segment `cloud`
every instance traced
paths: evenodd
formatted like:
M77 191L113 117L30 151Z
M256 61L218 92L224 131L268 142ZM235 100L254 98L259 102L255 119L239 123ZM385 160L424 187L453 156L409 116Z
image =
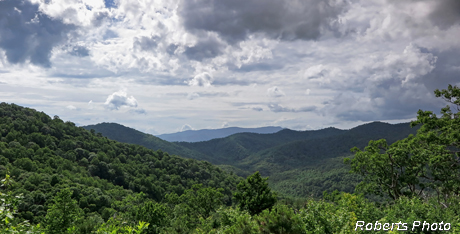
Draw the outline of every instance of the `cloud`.
M229 126L228 122L223 122L222 126L220 127L223 128L229 127Z
M117 2L119 1L115 0L104 0L105 7L108 8L116 8L117 6Z
M299 109L294 108L290 108L284 107L278 104L268 104L268 108L273 112L311 112L316 110L317 108L316 106L312 106L297 108Z
M251 110L259 111L263 111L263 108L259 107L254 107L250 109L253 109Z
M28 61L33 64L44 67L51 67L50 58L54 47L66 41L68 33L77 27L73 25L64 23L60 20L49 16L39 10L39 5L28 2L30 1L4 0L0 2L0 48L4 50L8 62L14 64L24 63Z
M113 110L117 110L122 107L124 106L131 107L137 107L138 105L137 100L132 96L128 97L126 92L121 90L117 92L112 93L114 94L109 95L105 103L104 104L108 109Z
M191 80L187 83L191 86L197 86L210 87L212 83L213 79L211 75L209 73L205 72L197 75Z
M158 45L161 39L161 38L157 36L145 37L147 36L143 36L139 37L136 37L134 38L133 47L138 50L143 51L152 51L157 48Z
M346 80L342 83L342 88L346 87L347 93L345 90L338 94L328 101L323 109L323 113L330 114L341 120L352 121L361 121L403 119L413 118L416 114L417 110L423 107L430 109L435 107L438 102L433 99L432 90L427 90L426 77L430 77L436 66L437 61L437 57L427 49L411 43L406 47L402 53L397 53L391 52L382 58L376 59L370 59L361 71L358 79L350 79Z
M82 46L74 46L69 53L70 54L74 56L80 57L84 57L89 56L89 51L86 47Z
M274 86L268 89L267 90L267 95L271 97L280 97L285 96L285 93L276 86Z
M190 125L186 124L184 124L181 129L180 131L182 132L185 131L189 130L193 130L193 129Z
M259 33L273 39L290 40L311 40L318 39L321 35L323 31L329 29L332 21L336 20L338 15L346 9L346 5L342 1L328 0L294 0L290 1L268 0L236 0L230 1L208 0L196 0L194 1L182 0L179 6L178 12L186 29L192 32L206 31L218 33L220 37L232 44L245 40L252 34Z
M197 93L195 92L191 92L193 93L189 93L187 96L187 99L190 100L192 100L200 97L201 96Z
M223 49L224 45L215 38L211 37L204 40L199 40L194 46L186 47L184 53L187 57L189 59L199 61L203 61L204 59L213 58L222 54L223 54Z
M305 93L306 95L310 95L311 91L310 89L306 89Z
M187 99L190 100L191 100L202 97L212 97L210 98L219 97L228 97L231 95L227 92L191 92L187 94ZM233 92L236 93L238 92Z
M91 99L88 103L88 109L93 109L94 107L93 101Z
M129 110L130 113L139 114L147 115L147 113L144 109L140 108L135 108L137 109L133 109Z
M436 1L436 6L430 14L429 17L430 19L434 24L442 29L447 29L452 26L452 25L457 24L460 22L460 1L456 0L444 0L442 1Z
M68 109L71 110L77 110L77 107L76 107L72 105L69 105L65 107Z

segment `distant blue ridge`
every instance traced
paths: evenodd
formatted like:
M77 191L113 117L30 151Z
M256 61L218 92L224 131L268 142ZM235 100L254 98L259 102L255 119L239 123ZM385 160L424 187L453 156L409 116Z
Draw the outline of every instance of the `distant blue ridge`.
M251 133L266 134L275 133L284 129L284 128L280 127L268 126L269 127L251 128L247 128L231 127L219 129L210 129L194 130L190 130L174 133L156 135L156 137L171 142L195 142L206 141L218 138L223 138L237 133L241 133L246 132Z

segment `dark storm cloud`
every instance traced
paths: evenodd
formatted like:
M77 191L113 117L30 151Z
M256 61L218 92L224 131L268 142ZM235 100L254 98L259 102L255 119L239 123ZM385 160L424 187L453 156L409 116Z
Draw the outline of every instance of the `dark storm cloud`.
M281 0L194 0L196 1L183 0L180 6L179 13L187 30L194 32L202 30L216 32L224 39L232 44L245 40L251 33L262 33L267 36L274 39L289 40L294 40L298 39L307 40L317 39L321 34L321 30L329 27L331 21L335 20L340 13L344 11L346 5L344 1L324 0L293 0L289 1Z
M222 54L223 52L223 47L224 45L214 38L208 38L204 40L201 40L195 45L191 47L186 47L184 54L186 55L188 59L199 61L201 61L208 58L213 58Z
M4 0L0 2L0 48L4 50L8 62L15 64L19 63L23 63L28 60L33 64L45 67L51 67L50 57L53 47L66 40L68 32L76 27L73 25L65 24L59 20L51 18L39 11L37 4L33 4L27 1L11 0Z
M284 107L278 104L268 104L268 108L273 112L311 112L316 110L318 108L315 106L311 106L299 108L298 109L292 108Z
M424 85L426 86L428 90L442 89L446 88L448 84L460 84L460 48L452 48L445 51L438 52L438 51L432 52L437 58L436 66L431 73L424 76L422 80Z
M442 29L446 29L455 24L458 24L460 21L460 1L458 0L442 0L437 2L438 3L435 9L431 12L430 17L433 23Z

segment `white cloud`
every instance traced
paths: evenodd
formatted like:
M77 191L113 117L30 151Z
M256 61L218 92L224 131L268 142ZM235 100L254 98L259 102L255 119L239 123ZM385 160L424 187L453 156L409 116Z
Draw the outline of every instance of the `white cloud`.
M268 89L267 90L267 95L271 97L281 97L285 96L285 93L276 86L274 86Z
M225 128L230 126L229 125L228 122L223 122L221 128Z
M392 120L413 117L418 109L437 110L433 90L457 82L460 75L460 20L457 0L438 1L434 0L412 1L378 0L328 1L335 4L322 9L323 0L306 0L298 5L275 0L269 1L277 4L252 12L264 1L250 0L252 9L241 1L229 7L235 11L220 11L228 2L211 0L217 4L210 7L204 1L166 0L115 0L117 7L106 8L103 0L77 0L55 1L33 0L39 7L16 3L20 12L2 6L15 0L0 1L0 17L12 24L0 24L0 32L10 32L17 36L13 47L0 47L0 87L6 92L0 92L0 98L6 102L19 103L84 124L105 121L131 123L143 130L151 126L159 133L175 131L186 122L198 129L209 126L219 126L227 120L233 126L245 127L272 124L274 119L284 117L290 120L281 123L285 126L303 126L306 121L314 128L330 125L351 127L363 120ZM38 18L28 18L28 11L32 17L39 11L53 21L49 26L60 26L62 38L39 36L37 41L46 47L35 46L20 38L34 38L35 32L45 32L47 27L36 29L27 25L36 22ZM233 25L226 16L233 13L246 17ZM87 111L70 111L66 107L69 103L81 110L87 102ZM40 61L49 61L49 69L40 68ZM9 21L15 14L25 22ZM279 11L276 5L289 7L286 11ZM139 103L149 103L145 109L137 107ZM128 109L107 114L105 108L111 110ZM130 93L115 91L124 86ZM316 106L325 116L316 116ZM215 21L201 20L216 16ZM21 36L26 28L28 37ZM213 92L204 92L205 87Z
M106 101L104 104L108 109L113 110L117 110L122 107L124 106L131 107L137 107L138 105L137 100L132 96L128 96L126 92L121 90L116 92L115 92L107 97Z
M77 110L77 107L76 107L72 105L69 105L65 107L68 109L71 110Z
M193 93L189 93L187 96L187 99L190 100L192 100L200 97L201 96L197 93L195 92L191 92Z
M193 128L189 125L188 124L184 124L181 129L180 131L183 132L181 131L193 130Z
M210 87L213 79L212 80L212 76L209 73L205 72L197 75L191 80L187 83L191 86L197 86Z

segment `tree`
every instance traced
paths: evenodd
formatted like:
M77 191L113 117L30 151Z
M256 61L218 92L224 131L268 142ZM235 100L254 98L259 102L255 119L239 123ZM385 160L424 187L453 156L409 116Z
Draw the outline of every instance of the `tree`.
M246 210L252 215L258 214L264 210L272 207L276 203L277 199L277 195L271 192L267 182L268 178L262 178L258 171L250 176L245 180L241 181L237 186L237 190L234 194L234 198L238 203L240 209Z
M389 195L392 199L398 199L403 196L410 196L425 197L435 195L446 202L450 196L460 196L460 159L459 154L460 150L460 112L452 113L449 105L441 109L442 117L438 118L433 112L419 110L416 121L411 122L411 126L422 125L415 136L412 135L391 145L386 144L386 140L370 141L368 146L362 151L356 148L351 149L356 155L352 160L346 158L345 162L351 164L351 171L362 175L366 178L359 186L363 191ZM449 85L447 90L435 90L436 97L441 97L451 104L456 105L457 111L460 111L460 89L456 86Z
M0 187L3 188L0 192L0 233L29 233L31 234L36 233L40 233L40 225L33 226L27 221L22 221L17 217L16 217L18 209L18 205L22 196L14 196L11 190L11 188L14 182L7 173L5 179L1 179Z
M68 229L73 227L74 224L79 217L81 212L81 210L78 206L76 201L71 198L72 192L70 189L66 188L58 193L54 199L54 203L52 207L48 211L44 221L44 226L46 230L46 233L54 234L58 234L67 233Z
M145 233L151 234L160 233L161 228L167 225L167 219L168 215L167 212L167 208L165 204L158 203L150 201L148 201L140 207L136 212L135 216L136 220L143 221L150 224L147 229Z

